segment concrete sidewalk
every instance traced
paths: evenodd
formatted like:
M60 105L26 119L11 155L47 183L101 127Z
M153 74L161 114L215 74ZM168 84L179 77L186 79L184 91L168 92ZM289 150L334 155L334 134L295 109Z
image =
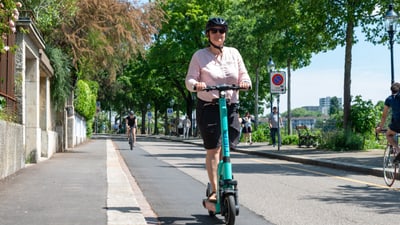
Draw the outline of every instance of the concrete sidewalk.
M300 148L297 146L291 145L289 146L283 145L278 152L277 148L263 142L261 143L254 143L250 145L241 142L234 151L242 153L258 155L266 157L292 161L302 163L334 168L353 171L381 177L383 176L382 166L383 164L383 157L384 149L377 149L362 151L338 151L320 150L313 148ZM160 136L157 138L167 139L174 141L179 141L198 145L202 147L202 140L197 138L184 139L180 137L172 136Z
M30 166L5 179L0 181L0 221L0 225L17 225L21 224L42 225L72 225L98 225L102 224L113 225L121 224L128 225L147 225L143 212L147 206L139 205L137 200L144 199L141 192L120 157L110 140L93 140L65 153L57 153L51 159Z

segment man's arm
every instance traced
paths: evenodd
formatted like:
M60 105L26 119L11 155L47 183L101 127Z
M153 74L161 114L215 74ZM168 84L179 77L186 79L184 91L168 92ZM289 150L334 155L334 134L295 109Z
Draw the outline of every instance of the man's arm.
M382 113L381 122L379 124L377 128L377 132L379 132L383 127L386 121L387 116L390 108L389 106L385 105Z

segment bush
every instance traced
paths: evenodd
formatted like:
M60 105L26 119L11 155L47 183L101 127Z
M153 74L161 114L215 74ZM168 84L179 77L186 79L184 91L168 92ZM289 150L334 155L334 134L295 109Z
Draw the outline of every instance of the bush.
M259 124L258 128L252 132L252 141L255 142L269 142L270 136L269 124L267 123L262 123L264 124Z
M359 150L363 150L363 143L364 137L361 135L350 131L338 130L339 131L327 132L322 136L319 147L317 148L324 149L328 149L338 151Z
M282 145L297 145L298 143L298 135L281 135L282 139Z

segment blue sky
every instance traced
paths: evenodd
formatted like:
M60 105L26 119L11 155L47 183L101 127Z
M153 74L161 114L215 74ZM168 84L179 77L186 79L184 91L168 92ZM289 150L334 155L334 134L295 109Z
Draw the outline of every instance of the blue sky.
M304 106L319 106L319 98L338 96L336 97L343 98L344 62L344 58L345 52L344 47L338 47L340 48L313 56L311 64L307 67L292 72L291 90L291 109L298 108ZM390 93L391 72L390 71L390 52L389 45L374 45L365 41L360 37L360 41L353 46L352 72L351 91L352 96L361 95L363 100L370 100L375 104L380 100L384 100ZM400 81L400 72L399 68L400 62L400 49L399 44L394 43L394 61L395 71L394 73L395 81ZM280 112L287 112L287 94L280 96Z

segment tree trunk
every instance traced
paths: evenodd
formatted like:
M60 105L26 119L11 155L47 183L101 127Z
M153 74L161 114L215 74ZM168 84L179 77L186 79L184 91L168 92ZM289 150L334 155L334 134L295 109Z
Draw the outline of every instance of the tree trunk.
M343 128L346 130L351 127L351 116L350 118L351 110L351 80L352 48L353 44L354 26L354 22L352 21L347 22L346 35L345 58L344 77L344 84L343 105L344 112L343 121Z
M141 113L142 120L141 123L142 127L141 125L141 134L145 134L146 132L146 112L147 112L146 110L142 110Z
M154 111L154 118L153 116L154 120L154 127L153 131L154 129L154 134L158 135L159 134L158 125L158 108L155 104Z
M258 118L259 98L259 75L260 67L257 67L256 72L256 77L255 94L255 101L254 116L255 118L254 129L257 130L258 124Z
M288 135L290 135L292 134L291 117L291 61L289 58L287 61L287 119Z

